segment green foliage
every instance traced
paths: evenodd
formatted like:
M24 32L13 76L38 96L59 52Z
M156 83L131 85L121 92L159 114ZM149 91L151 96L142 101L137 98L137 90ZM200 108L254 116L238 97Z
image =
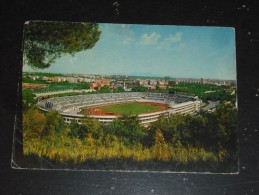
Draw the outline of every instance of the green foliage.
M91 134L96 139L103 136L103 130L99 121L91 119L92 118L87 117L81 122L83 123L79 126L78 133L78 137L81 139L83 139L87 137L87 134Z
M191 83L187 83L181 82L177 85L171 86L169 93L175 94L196 95L201 99L204 101L213 100L218 100L222 101L226 100L227 101L231 101L236 98L235 95L232 95L226 92L227 87L225 86L219 86L211 84ZM210 91L210 93L204 93L207 92Z
M155 143L151 149L154 157L156 160L163 161L168 161L169 159L169 148L165 141L164 137L162 132L158 129L159 130L156 130L154 138L155 142Z
M55 83L57 82L51 82L53 83L49 83L49 87L47 88L46 89L46 90L55 91L61 90L72 89L76 90L79 89L89 89L89 84L87 83L73 83L65 82L61 82ZM44 91L43 89L42 91Z
M63 22L57 21L53 22L31 21L24 25L24 53L27 64L33 68L43 69L49 67L58 58L65 54L69 54L73 55L78 52L84 50L92 48L99 39L100 35L100 32L97 24L91 23L81 23Z
M131 144L140 143L147 134L145 128L140 125L139 120L137 116L126 116L125 114L125 116L115 119L112 123L112 124L106 127L105 132L108 134L114 135L127 144Z
M231 94L226 92L225 90L220 90L222 91L219 91L211 93L206 94L202 94L198 97L205 101L214 100L218 100L222 102L223 101L230 101L235 102L236 98L236 95L235 94L231 95Z
M22 80L23 83L27 83L40 84L50 84L48 82L44 80L40 80L38 79L34 80L29 78L23 77Z
M121 118L118 120L122 120L123 126L122 131L122 135L124 138L128 138L130 144L131 143L140 143L142 140L146 135L147 134L144 128L140 125L139 120L137 116L128 116L126 115Z
M49 84L48 88L43 89L39 90L36 91L40 91L42 92L46 91L55 91L71 89L75 90L88 89L89 89L89 84L87 83L77 83L61 82L53 82L49 83Z
M50 98L57 97L72 96L86 94L85 92L64 92L64 93L49 95L47 96Z
M146 92L149 90L147 88L139 86L140 87L134 87L132 88L132 92Z
M151 90L152 92L159 93L168 93L168 90L166 89L162 89L158 88L155 90Z
M126 91L122 88L115 88L117 89L113 90L114 93L119 93L124 92Z
M164 117L160 117L159 120L150 125L149 130L149 136L146 142L148 146L152 145L156 142L153 138L157 129L159 128L163 135L166 142L175 145L180 142L185 148L191 145L195 147L205 147L211 150L217 151L220 146L229 150L233 151L237 150L236 144L237 136L237 111L233 104L229 102L224 102L219 105L214 113L208 113L202 112L199 114L194 116L188 115L172 115L168 118Z
M35 98L34 100L35 95L33 94L31 90L22 90L22 107L23 111L25 111L35 103Z
M55 77L59 76L60 77L64 76L64 74L58 73L53 73L39 72L23 72L22 75L25 76L32 76L47 77Z
M97 121L91 118L86 117L80 126L74 119L69 126L65 124L61 116L56 112L49 112L45 116L36 109L29 109L23 114L24 142L24 154L28 155L32 154L47 158L62 163L72 162L73 164L83 163L91 159L96 163L108 160L121 160L125 162L131 161L140 163L145 162L160 162L162 166L174 163L182 165L194 164L198 163L217 166L236 159L235 153L237 152L237 126L236 121L237 117L237 113L235 108L231 102L224 102L219 105L214 113L210 113L202 112L197 115L172 115L167 118L163 116L146 128L141 125L137 116L125 116L116 119L109 125L102 125Z
M48 82L43 80L39 80L39 79L34 80L27 78L23 78L23 83L43 84L48 84L48 86L46 88L42 89L37 89L31 90L30 89L30 93L35 92L41 92L52 91L69 90L67 89L76 90L89 89L90 87L91 86L87 83L70 83L66 81L67 82ZM27 92L25 91L27 93L29 91L28 89Z
M111 91L108 86L105 86L99 90L98 93L110 93Z
M44 134L53 138L57 135L61 135L65 130L66 129L66 125L62 116L56 111L51 111L46 114L46 123L44 131Z
M217 128L216 140L219 146L223 146L225 148L230 149L232 150L236 148L237 142L237 111L233 104L229 102L224 102L218 106L216 111L213 114L213 115L218 126L216 126Z
M35 108L31 108L24 112L23 113L23 136L24 140L28 140L33 139L40 137L43 133L46 122L46 117L42 114Z
M72 120L70 124L70 128L69 137L74 138L79 138L79 131L80 127L76 120Z

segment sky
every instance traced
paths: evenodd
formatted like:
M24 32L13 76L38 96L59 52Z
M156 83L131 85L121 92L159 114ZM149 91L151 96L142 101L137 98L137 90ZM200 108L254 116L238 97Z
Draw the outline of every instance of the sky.
M169 76L173 78L198 78L236 80L235 30L229 27L200 27L182 26L160 25L113 24L107 24L103 23L98 25L102 33L99 40L92 49L86 50L75 54L74 56L66 55L56 60L49 68L42 70L33 69L25 64L23 68L24 71L42 72L65 73L98 74L106 74L111 75L116 74L132 76Z

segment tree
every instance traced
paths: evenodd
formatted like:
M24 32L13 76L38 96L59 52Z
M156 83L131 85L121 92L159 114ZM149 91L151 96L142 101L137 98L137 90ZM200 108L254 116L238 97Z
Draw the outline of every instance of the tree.
M237 111L234 105L230 102L228 102L224 101L222 104L218 105L216 111L213 113L217 120L218 128L217 127L216 137L219 144L228 149L235 150L236 150L237 140Z
M72 138L79 138L79 127L80 129L79 125L75 119L74 118L71 122L70 127L70 131L69 136Z
M145 87L140 86L138 87L134 87L132 88L132 92L146 92L149 90Z
M164 137L162 133L159 129L157 129L155 135L154 140L155 138L155 144L161 144L165 142Z
M33 91L27 90L22 90L22 107L23 111L26 111L29 107L35 103L35 98L34 100L35 95L31 92Z
M153 151L154 155L153 153L155 159L163 161L167 161L169 160L169 156L168 147L164 139L163 134L158 128L155 133L154 140L155 138L155 143L153 147Z
M102 93L110 93L110 90L108 86L103 86L105 87L101 88L99 92Z
M23 136L24 140L30 140L34 138L37 138L42 135L46 122L46 118L43 113L42 115L37 109L33 108L29 109L23 113Z
M140 125L139 118L136 116L130 116L124 115L124 116L119 118L117 122L115 122L116 132L116 136L121 138L123 139L125 143L130 144L140 143L142 140L146 135L147 134L144 128Z
M96 139L103 136L103 130L102 130L100 122L89 117L87 117L81 122L83 123L79 126L78 133L79 138L82 139L86 138L89 133Z
M44 134L49 136L52 137L57 135L61 135L65 130L66 129L66 125L62 116L56 111L51 111L46 114L46 122Z
M127 137L129 141L129 142L134 144L136 143L140 143L147 134L146 130L140 124L140 122L138 116L123 116L122 119L124 126L126 130L126 131L122 133L124 133L124 137Z
M24 49L25 61L30 67L35 68L42 69L47 68L58 58L65 54L69 54L73 55L77 52L92 48L96 43L99 39L100 35L98 24L92 23L77 23L56 21L54 22L31 21L26 23L24 27Z

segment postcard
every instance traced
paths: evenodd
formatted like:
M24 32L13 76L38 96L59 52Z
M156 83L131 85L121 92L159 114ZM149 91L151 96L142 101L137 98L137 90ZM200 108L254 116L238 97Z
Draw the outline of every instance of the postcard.
M123 171L187 172L204 173L238 173L237 83L236 76L235 29L230 27L154 25L70 22L50 21L29 21L24 24L22 77L21 90L21 116L16 120L17 124L14 133L12 168L39 169Z

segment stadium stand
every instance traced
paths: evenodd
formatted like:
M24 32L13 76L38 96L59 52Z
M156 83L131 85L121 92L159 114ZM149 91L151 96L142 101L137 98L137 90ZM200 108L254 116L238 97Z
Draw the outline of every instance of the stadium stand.
M152 113L148 113L139 115L140 122L143 124L147 124L151 122L156 121L160 115L168 116L172 114L191 114L195 113L200 110L201 101L196 97L175 94L136 92L124 92L122 93L114 93L94 94L90 94L71 96L56 97L42 100L37 103L38 108L44 111L48 111L55 110L59 112L64 118L65 122L70 123L72 119L76 119L80 123L85 116L81 112L82 109L88 109L93 108L97 106L101 106L121 103L134 102L150 102L166 104L169 109ZM104 123L111 123L116 116L109 116L91 115L91 117Z

